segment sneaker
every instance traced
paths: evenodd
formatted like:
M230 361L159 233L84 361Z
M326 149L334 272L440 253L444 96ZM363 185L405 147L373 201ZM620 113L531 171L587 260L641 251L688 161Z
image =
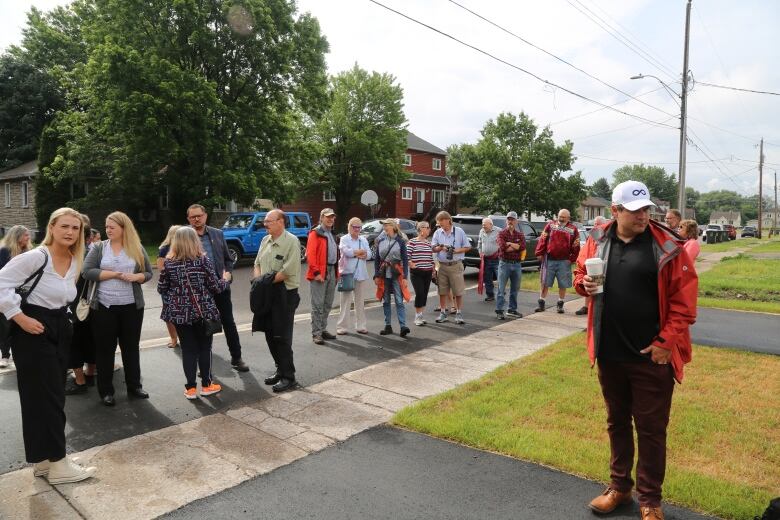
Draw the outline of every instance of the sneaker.
M222 387L216 383L212 382L207 386L202 388L200 392L201 396L207 396L215 394L221 391Z
M448 321L448 317L446 312L445 311L441 311L437 319L434 321L437 323L441 323L446 322Z
M584 306L582 307L576 311L575 310L575 315L580 315L578 316L587 315L588 311L588 310L587 306Z
M490 302L495 300L494 296L488 296L483 300L486 302Z
M463 324L465 323L461 312L459 311L458 310L455 314L455 320L454 320L456 324Z
M506 314L502 311L498 312L496 312L496 316L498 320L506 320Z
M534 312L544 312L545 310L546 302L545 300L540 298L539 300L538 298L538 307L536 308Z
M80 482L93 476L96 471L95 467L84 468L74 463L67 457L64 458L50 464L50 468L47 477L48 482L53 485Z
M0 368L6 368L9 366L10 362L10 358L3 357L1 358L0 359Z
M417 326L421 326L424 325L424 321L422 316L423 315L418 313L415 316L414 324Z
M346 335L347 333L347 329L337 328L336 333L338 335Z
M316 335L312 337L313 344L314 343L318 345L324 345L325 343L321 335Z
M521 318L524 316L516 310L512 309L512 310L507 311L507 314L515 318Z
M49 472L51 464L50 460L44 460L33 465L33 473L35 477L45 477ZM80 459L77 457L69 457L73 463L78 463Z
M557 313L562 314L564 313L564 301L562 300L558 300L557 303Z
M197 390L194 386L193 388L189 388L184 390L184 396L189 400L193 400L198 398Z

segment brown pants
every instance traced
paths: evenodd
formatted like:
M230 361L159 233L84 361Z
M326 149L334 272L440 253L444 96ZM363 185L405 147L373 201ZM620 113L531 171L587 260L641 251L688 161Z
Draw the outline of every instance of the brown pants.
M647 362L614 362L599 360L598 365L600 382L608 413L607 421L611 452L610 466L612 487L621 492L630 491L635 483L631 477L634 457L634 446L632 418L636 427L638 446L638 457L636 473L636 487L640 506L660 507L666 460L666 434L669 418L674 385L673 372L670 364L663 365Z

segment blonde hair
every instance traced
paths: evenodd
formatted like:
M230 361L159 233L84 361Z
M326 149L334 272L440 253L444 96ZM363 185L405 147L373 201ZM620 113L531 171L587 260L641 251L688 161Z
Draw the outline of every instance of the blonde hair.
M202 257L204 254L201 241L194 229L188 226L181 226L175 232L172 238L170 251L166 258L177 260L193 260Z
M79 237L69 249L70 252L76 262L78 274L81 271L84 258L85 244L83 229L83 221L81 213L71 208L64 207L56 210L51 214L47 226L46 234L41 244L45 246L51 246L55 240L52 231L53 226L56 224L58 219L63 216L70 216L76 218L79 222L80 226L79 233Z
M680 231L684 234L684 238L689 239L696 239L698 236L698 225L696 221L691 219L687 219L681 221L679 225Z
M11 259L19 254L32 249L31 242L31 238L23 249L19 244L20 240L25 233L30 234L29 229L21 225L15 225L8 230L2 241L2 247L6 247L10 252Z
M363 224L361 219L357 217L353 217L349 220L348 225L348 226L357 225L362 225Z
M144 270L145 262L144 251L138 234L132 221L126 214L120 211L115 211L106 217L113 221L123 229L122 245L128 257L134 260L140 270Z
M160 244L159 248L162 248L166 246L170 246L174 235L177 230L183 226L179 225L170 226L166 236L162 243Z

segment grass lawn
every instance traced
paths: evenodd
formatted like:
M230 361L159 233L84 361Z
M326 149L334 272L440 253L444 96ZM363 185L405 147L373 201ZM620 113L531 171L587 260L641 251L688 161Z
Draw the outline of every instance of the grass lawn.
M780 314L780 259L759 259L741 254L733 257L726 257L711 269L699 275L699 306L729 308L776 313Z
M668 438L668 462L664 493L665 500L706 513L732 519L750 519L762 512L770 499L780 494L780 378L767 376L780 373L780 357L695 346L693 361L688 367L684 384L676 387ZM500 368L478 380L411 406L399 412L392 421L397 425L472 446L559 468L567 472L608 483L609 447L606 431L606 416L595 369L590 369L584 349L585 337L580 332L534 354Z
M769 241L762 241L761 245L751 249L751 252L760 253L780 253L780 239L774 238Z
M523 271L521 279L521 290L525 290L539 292L541 288L540 275L539 270L534 270L532 271ZM557 297L558 292L557 283L549 291L548 298ZM568 294L577 295L576 291L571 287L567 292ZM574 275L572 271L572 282L574 278ZM575 266L573 264L572 270L573 272Z
M709 244L701 244L701 252L725 252L737 249L756 246L756 245L761 243L761 240L754 238L741 238L736 240Z

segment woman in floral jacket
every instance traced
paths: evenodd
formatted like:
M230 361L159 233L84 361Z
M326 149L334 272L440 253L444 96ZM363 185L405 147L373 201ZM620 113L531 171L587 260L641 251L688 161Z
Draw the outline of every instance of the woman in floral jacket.
M182 361L186 380L184 396L190 400L198 398L196 378L197 369L200 369L202 386L200 395L205 396L215 394L221 390L221 385L213 383L211 373L211 359L212 337L208 332L206 326L206 320L219 320L220 316L213 297L228 288L228 282L217 277L213 264L204 253L200 239L191 227L181 227L175 232L159 278L158 291L162 296L163 305L160 319L175 325L182 351Z

